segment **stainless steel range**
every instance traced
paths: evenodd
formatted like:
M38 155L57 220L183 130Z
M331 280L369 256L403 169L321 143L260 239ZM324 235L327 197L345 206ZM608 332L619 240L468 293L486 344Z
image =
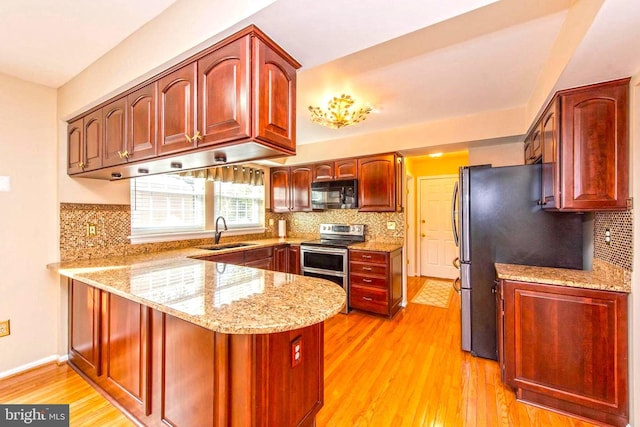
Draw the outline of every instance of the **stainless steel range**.
M302 272L304 276L316 277L329 280L342 286L348 297L342 313L348 313L349 309L348 303L349 299L348 245L365 241L364 232L366 227L362 224L320 224L320 239L301 243L301 262Z

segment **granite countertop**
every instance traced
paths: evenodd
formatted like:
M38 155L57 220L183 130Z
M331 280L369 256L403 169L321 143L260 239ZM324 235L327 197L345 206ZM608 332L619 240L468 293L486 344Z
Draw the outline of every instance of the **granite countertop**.
M403 243L391 243L371 241L364 241L366 242L357 243L349 245L349 249L360 250L372 251L387 252L392 252L399 249L403 247Z
M630 273L604 262L597 262L594 259L593 271L520 265L495 263L495 267L498 278L512 280L580 288L602 290L629 293L631 292Z
M252 334L280 332L309 326L323 321L337 314L345 303L346 294L340 286L326 280L196 259L191 258L279 244L297 244L296 239L262 239L251 246L214 252L196 248L183 249L125 257L116 257L48 264L48 268L58 271L61 275L72 278L217 332L233 334Z

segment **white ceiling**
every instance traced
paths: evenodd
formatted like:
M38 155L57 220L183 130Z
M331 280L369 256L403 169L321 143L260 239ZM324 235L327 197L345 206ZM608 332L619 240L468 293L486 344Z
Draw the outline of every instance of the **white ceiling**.
M401 1L375 0L346 2L342 0L277 0L246 20L228 26L230 31L254 22L304 65L298 73L298 143L302 144L373 132L451 117L522 106L528 102L567 16L567 9L579 0L405 0ZM59 87L176 0L22 0L0 2L0 37L11 42L0 45L0 72L54 87ZM604 0L604 4L575 54L557 81L555 89L635 74L640 70L639 34L640 2L635 0ZM332 131L309 122L307 105L325 106L327 99L344 92L374 106L378 111L361 124Z

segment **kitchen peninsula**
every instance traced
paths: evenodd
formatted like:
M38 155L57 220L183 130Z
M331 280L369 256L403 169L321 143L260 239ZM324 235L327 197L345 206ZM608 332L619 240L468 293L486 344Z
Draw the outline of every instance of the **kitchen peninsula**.
M316 415L323 403L323 321L339 312L345 301L345 292L338 286L325 280L197 259L211 255L209 250L191 248L137 256L66 262L48 266L70 279L69 314L70 318L69 361L74 368L104 392L133 418L146 425L268 425L314 425Z

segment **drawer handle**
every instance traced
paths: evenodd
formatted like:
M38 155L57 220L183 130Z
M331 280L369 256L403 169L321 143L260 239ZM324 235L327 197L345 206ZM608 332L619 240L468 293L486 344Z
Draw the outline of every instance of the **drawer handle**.
M366 301L372 301L374 300L370 297L362 297L362 299L364 299Z
M362 281L366 283L370 283L373 281L370 279L363 278Z
M372 269L371 267L362 267L362 270L369 271L373 270Z
M362 259L363 258L369 259L372 258L371 255L361 255Z

